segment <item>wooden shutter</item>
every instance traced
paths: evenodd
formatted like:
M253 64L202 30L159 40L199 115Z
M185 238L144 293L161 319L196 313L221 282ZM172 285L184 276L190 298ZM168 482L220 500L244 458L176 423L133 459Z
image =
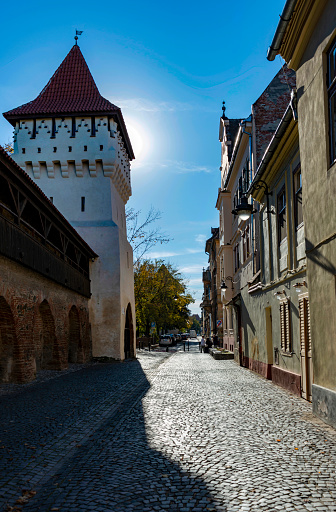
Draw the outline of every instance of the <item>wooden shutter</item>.
M290 304L288 299L281 302L280 305L280 313L281 335L281 351L291 352L291 340L290 317Z
M286 333L286 350L287 352L291 352L291 338L290 319L290 303L288 299L285 304L285 313Z
M280 306L280 316L281 336L281 350L284 351L285 351L286 341L286 335L285 316L285 307L284 303L281 303Z

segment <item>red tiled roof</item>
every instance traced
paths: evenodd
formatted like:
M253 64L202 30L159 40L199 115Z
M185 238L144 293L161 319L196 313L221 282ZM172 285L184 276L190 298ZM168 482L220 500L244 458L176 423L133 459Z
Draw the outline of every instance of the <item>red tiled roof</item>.
M130 159L134 159L134 154L122 114L120 108L101 96L84 58L78 45L74 45L66 57L37 98L30 102L4 113L4 117L14 126L16 121L22 118L50 115L83 114L106 113L112 114L119 126L120 131L128 152Z
M74 45L66 57L37 98L30 102L4 113L4 117L9 120L14 117L41 114L68 114L73 113L118 111L120 109L101 96L84 58L78 45Z

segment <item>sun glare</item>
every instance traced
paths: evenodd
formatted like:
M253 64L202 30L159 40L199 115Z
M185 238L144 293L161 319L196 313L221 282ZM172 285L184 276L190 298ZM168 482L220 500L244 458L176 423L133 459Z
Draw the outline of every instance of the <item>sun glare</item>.
M143 126L138 123L133 119L126 119L126 123L127 129L135 156L136 162L138 163L144 160L148 153L150 146L150 138Z

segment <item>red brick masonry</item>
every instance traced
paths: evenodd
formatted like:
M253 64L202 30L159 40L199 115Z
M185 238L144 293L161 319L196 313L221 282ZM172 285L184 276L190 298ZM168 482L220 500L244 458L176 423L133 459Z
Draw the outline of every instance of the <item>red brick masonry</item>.
M82 363L87 361L91 358L92 350L87 298L60 285L0 255L0 382L16 381L23 382L34 379L39 369L66 369L68 362L77 363Z

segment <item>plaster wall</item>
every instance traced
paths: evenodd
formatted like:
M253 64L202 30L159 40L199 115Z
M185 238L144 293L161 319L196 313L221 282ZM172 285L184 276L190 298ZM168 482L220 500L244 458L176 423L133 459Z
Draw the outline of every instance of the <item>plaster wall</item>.
M300 147L305 198L303 208L305 222L307 257L307 271L309 287L313 349L314 383L323 388L336 389L336 374L335 370L336 356L335 284L336 266L336 243L334 238L336 231L336 219L334 213L336 190L336 164L330 167L329 158L328 123L328 110L326 86L327 66L325 53L336 34L336 18L335 1L329 0L310 37L297 71L298 103Z
M96 253L100 256L91 266L91 282L92 296L90 300L90 316L92 328L93 356L124 359L124 341L125 313L128 303L131 304L134 327L135 327L135 312L133 282L132 250L127 241L126 232L125 205L131 193L130 180L130 164L121 137L113 120L103 116L95 119L95 133L92 137L92 119L84 117L75 119L75 137L72 128L73 118L56 119L56 134L52 139L52 120L47 118L36 121L36 137L32 138L34 120L28 120L17 123L15 134L15 151L13 157L18 164L22 166L48 197L52 197L55 205Z

